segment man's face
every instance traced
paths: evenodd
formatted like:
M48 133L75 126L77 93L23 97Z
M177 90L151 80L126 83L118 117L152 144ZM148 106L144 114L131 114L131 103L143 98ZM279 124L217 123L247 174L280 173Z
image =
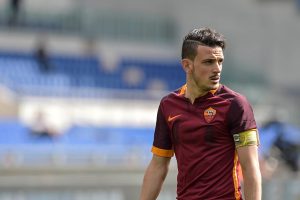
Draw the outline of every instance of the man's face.
M224 58L223 51L221 47L211 47L200 45L199 45L197 49L197 54L195 58L192 62L190 70L190 76L191 81L195 83L194 85L196 86L198 90L204 91L208 91L213 90L218 88L222 69L222 65Z

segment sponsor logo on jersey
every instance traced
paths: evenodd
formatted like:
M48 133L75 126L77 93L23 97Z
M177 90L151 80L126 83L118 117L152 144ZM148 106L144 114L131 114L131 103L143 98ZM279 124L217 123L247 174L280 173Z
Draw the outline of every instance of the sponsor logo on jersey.
M173 117L169 116L168 118L168 122L170 122L174 120L180 116L180 113L179 115L171 116Z

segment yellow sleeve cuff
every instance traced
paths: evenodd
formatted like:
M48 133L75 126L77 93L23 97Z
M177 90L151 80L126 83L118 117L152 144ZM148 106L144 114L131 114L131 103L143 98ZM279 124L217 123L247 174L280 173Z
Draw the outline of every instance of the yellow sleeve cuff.
M158 148L153 146L151 152L156 155L158 156L165 157L173 157L174 153L174 151L172 150L167 150Z

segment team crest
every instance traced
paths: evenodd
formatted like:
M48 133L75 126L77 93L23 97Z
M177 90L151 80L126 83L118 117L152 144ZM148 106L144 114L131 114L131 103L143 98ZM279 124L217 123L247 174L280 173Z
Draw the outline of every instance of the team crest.
M216 114L216 110L210 107L204 111L204 117L207 123L210 123L214 118Z

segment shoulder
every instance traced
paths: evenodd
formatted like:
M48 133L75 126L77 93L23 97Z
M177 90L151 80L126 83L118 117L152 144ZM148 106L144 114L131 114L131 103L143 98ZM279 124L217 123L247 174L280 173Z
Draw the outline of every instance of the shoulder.
M241 106L245 104L248 105L249 103L246 97L242 94L233 90L226 86L222 85L219 91L218 92L218 96L224 99L225 99L231 103L236 105L240 105Z
M230 102L230 106L227 115L228 126L230 131L230 133L234 134L257 128L257 127L252 107L245 96L228 88L224 86L223 91L220 92L220 95L224 95Z
M169 93L163 97L162 96L161 103L161 104L165 104L169 102L172 102L177 101L183 99L182 89L184 86L181 87Z

